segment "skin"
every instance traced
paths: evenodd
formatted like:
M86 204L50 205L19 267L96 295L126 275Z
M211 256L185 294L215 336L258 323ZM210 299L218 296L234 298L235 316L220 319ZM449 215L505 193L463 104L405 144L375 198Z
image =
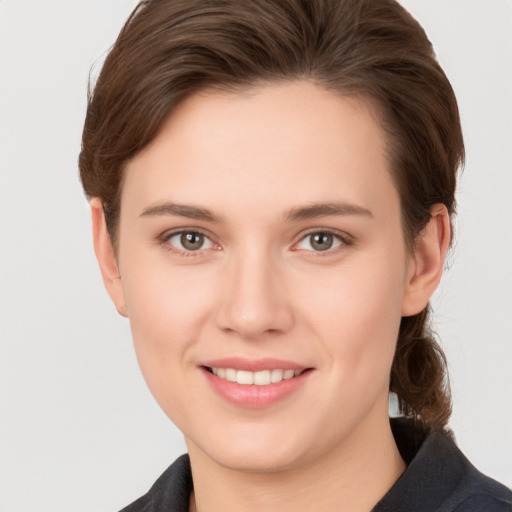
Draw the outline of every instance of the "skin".
M189 509L203 512L226 510L311 510L311 502L320 510L370 510L405 470L390 430L387 408L389 376L401 317L422 311L439 282L449 239L449 219L444 205L434 206L431 219L412 253L407 250L401 223L400 200L389 171L384 136L372 110L366 102L344 98L310 83L269 84L240 94L213 92L198 93L178 106L153 142L128 163L122 192L118 250L115 254L107 234L99 198L91 201L95 248L105 285L119 312L129 318L138 359L149 388L164 411L184 434L191 459L195 490ZM302 387L269 407L254 409L232 405L218 395L204 378L203 361L235 356L253 360L270 357L292 361L311 369ZM205 234L205 243L200 250L186 250L180 243L179 230ZM312 245L311 233L333 233L333 247L322 252ZM188 218L192 210L169 208L170 203L207 209L213 218ZM303 210L316 204L344 204L344 210L335 212ZM302 208L302 218L292 215Z

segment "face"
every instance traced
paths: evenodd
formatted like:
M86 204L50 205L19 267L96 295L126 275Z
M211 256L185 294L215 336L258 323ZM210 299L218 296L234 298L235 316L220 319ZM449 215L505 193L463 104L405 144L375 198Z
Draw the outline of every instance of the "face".
M399 198L389 171L383 135L370 108L362 102L341 97L306 82L269 85L240 94L207 92L190 97L172 114L154 141L128 164L122 192L118 255L119 280L112 294L119 310L129 317L138 359L147 383L161 407L183 432L192 453L199 453L224 466L247 471L273 471L302 465L339 451L346 453L360 435L370 436L387 422L387 400L390 372L400 319L407 306L407 284L411 277L413 258L407 251L402 230Z

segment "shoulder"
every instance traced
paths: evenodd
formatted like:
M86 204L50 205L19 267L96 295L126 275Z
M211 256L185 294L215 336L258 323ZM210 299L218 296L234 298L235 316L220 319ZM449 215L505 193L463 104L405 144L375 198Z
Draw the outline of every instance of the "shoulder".
M455 468L455 473L459 478L446 501L443 510L457 512L512 512L512 491L500 483L482 473L470 463L456 445L451 435L444 434L448 438L440 442L443 447L449 448L449 460L448 469ZM436 434L442 436L443 434Z
M512 512L512 502L509 500L503 500L495 496L484 494L473 494L473 495L465 499L452 510L455 512Z
M427 432L413 422L402 419L392 423L395 439L404 459L408 465L407 469L374 509L375 512L512 512L512 491L501 484L479 472L464 455L457 446L451 433L443 429Z
M503 485L479 472L477 469L468 463L469 467L466 473L457 487L454 491L453 498L448 502L454 502L454 507L447 509L456 512L512 512L512 491Z
M190 495L192 490L192 479L189 459L188 455L182 455L162 474L146 494L121 510L120 512L155 512L163 510L171 510L174 512L188 512Z

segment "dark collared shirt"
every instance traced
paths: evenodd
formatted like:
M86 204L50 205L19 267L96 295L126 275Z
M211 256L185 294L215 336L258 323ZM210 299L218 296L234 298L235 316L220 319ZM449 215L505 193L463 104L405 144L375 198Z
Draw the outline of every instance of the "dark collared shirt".
M401 454L408 466L404 473L374 508L372 512L512 512L512 492L502 485L479 472L467 459L457 447L450 433L444 430L439 430L428 433L409 420L400 418L391 420L392 427L396 442ZM193 486L189 458L186 454L176 460L162 475L145 495L120 512L188 512L189 501ZM313 503L310 510L314 510Z

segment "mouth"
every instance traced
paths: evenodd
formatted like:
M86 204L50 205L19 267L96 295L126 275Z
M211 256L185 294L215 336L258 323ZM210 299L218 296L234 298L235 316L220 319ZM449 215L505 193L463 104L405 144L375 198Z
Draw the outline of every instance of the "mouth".
M213 367L204 366L205 370L223 380L243 385L248 385L265 386L279 383L284 380L289 380L299 376L308 369L281 369L277 368L271 369L266 369L258 371L237 370L233 368Z
M266 359L255 361L237 358L228 358L209 362L204 362L200 367L212 390L219 396L233 405L244 408L255 409L262 409L277 404L289 396L294 395L306 386L315 368L302 366L292 362L272 359Z
M221 398L238 407L256 409L262 409L278 403L287 397L300 393L300 389L308 388L308 384L315 369L293 361L273 358L249 359L241 357L228 357L202 362L199 367L211 389Z

